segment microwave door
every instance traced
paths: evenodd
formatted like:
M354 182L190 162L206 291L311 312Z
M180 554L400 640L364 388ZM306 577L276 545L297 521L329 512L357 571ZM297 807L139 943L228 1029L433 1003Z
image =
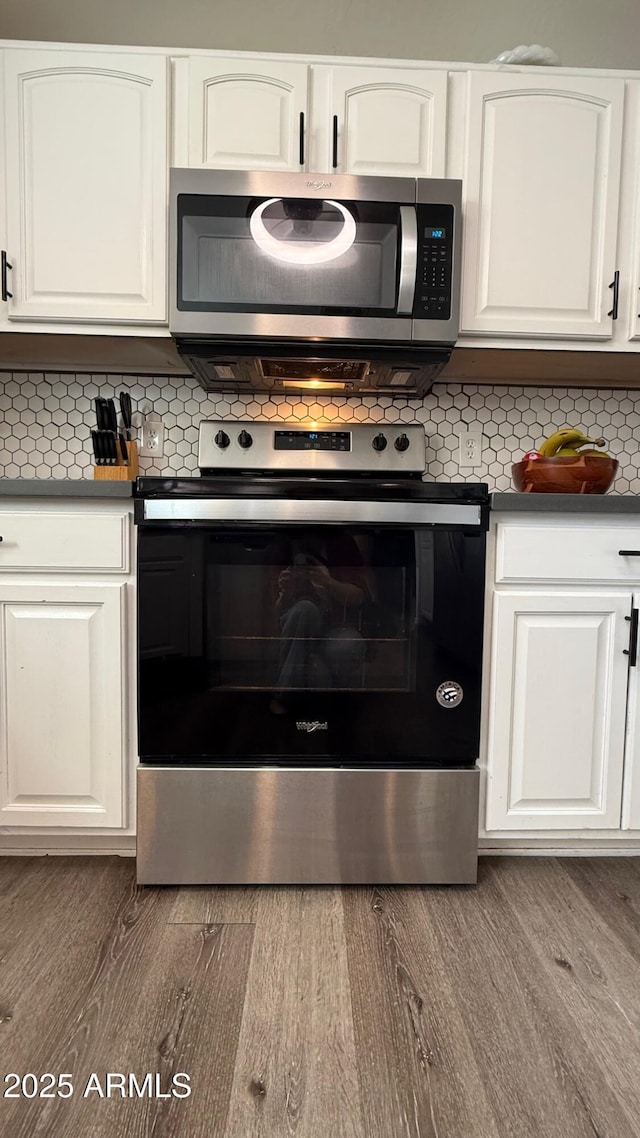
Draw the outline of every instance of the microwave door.
M350 200L240 197L212 198L183 194L178 198L176 304L171 314L171 331L177 335L273 336L387 340L409 340L416 278L417 223L415 205Z

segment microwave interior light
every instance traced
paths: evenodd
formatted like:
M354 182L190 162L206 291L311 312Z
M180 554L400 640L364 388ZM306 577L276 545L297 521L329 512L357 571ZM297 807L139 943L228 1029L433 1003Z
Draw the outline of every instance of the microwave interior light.
M303 380L296 381L286 380L282 381L282 386L289 389L336 390L344 390L347 385L346 383L337 381L327 381L315 379Z
M266 228L262 216L266 208L283 200L279 198L270 198L258 205L251 215L249 222L250 232L255 242L262 251L273 258L290 264L309 265L329 262L343 255L354 243L356 235L356 223L354 217L341 203L331 200L322 203L333 208L342 215L343 221L342 229L331 241L310 243L278 241Z

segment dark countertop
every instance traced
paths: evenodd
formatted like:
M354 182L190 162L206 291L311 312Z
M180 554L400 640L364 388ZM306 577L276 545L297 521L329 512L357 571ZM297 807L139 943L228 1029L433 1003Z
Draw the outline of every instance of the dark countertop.
M491 496L491 510L518 512L619 514L640 513L640 495L611 493L600 495L493 492ZM113 499L131 499L133 484L129 481L117 481L82 479L12 479L0 478L0 497L75 497Z
M591 514L606 515L640 513L640 495L608 493L604 495L591 494L522 493L512 492L494 492L491 496L491 510L496 511Z
M132 482L128 481L81 479L14 479L0 478L0 497L43 497L127 499L132 497Z

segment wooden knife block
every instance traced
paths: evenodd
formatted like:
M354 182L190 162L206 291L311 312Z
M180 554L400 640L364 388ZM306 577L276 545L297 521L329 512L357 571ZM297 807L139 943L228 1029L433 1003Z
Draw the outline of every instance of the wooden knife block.
M133 441L127 441L128 462L126 464L122 461L115 465L106 465L94 466L94 479L99 480L128 480L133 481L138 477L139 471L139 464L137 442ZM118 454L120 452L118 443Z

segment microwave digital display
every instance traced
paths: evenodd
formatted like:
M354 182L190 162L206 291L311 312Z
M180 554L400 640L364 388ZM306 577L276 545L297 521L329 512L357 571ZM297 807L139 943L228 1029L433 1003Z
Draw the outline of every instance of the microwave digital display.
M446 236L446 228L435 228L429 227L424 230L424 235L426 239L444 239Z

